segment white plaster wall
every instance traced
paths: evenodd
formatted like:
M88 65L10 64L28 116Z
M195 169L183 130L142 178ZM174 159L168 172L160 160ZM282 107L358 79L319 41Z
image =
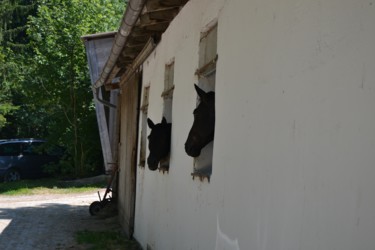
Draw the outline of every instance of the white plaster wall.
M371 0L296 0L277 1L242 0L190 0L168 29L156 50L144 65L144 84L150 84L149 117L156 122L161 121L164 65L175 58L175 85L172 121L172 149L169 175L150 171L146 168L138 170L135 228L135 238L145 247L149 245L153 250L180 249L219 249L231 239L232 246L225 249L239 249L290 250L324 250L375 249L375 85L375 3ZM214 19L218 20L218 60L216 82L216 130L214 146L213 172L210 183L192 180L193 159L184 153L184 143L193 120L192 114L196 101L193 85L197 80L194 74L198 64L199 34Z

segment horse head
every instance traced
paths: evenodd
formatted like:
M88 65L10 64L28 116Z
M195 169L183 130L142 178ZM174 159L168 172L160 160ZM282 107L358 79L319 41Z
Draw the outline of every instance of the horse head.
M192 157L196 157L200 155L202 148L203 148L214 139L215 123L215 92L206 92L201 89L195 84L195 89L200 99L200 103L194 111L194 121L185 144L185 150L188 155Z
M167 123L166 119L163 116L162 122L155 125L152 120L148 118L147 121L148 125L151 130L149 137L148 135L149 144L148 142L149 151L149 155L147 159L147 163L150 170L156 170L160 161L168 156L170 151L171 135L171 123Z

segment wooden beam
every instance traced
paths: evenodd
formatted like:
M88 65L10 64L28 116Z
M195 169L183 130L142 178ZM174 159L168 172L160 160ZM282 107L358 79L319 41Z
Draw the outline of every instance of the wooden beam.
M173 19L178 13L180 9L179 7L171 7L173 8L169 8L159 9L154 11L150 11L145 13L141 16L141 20L144 19L145 19L148 21L156 20L157 21L172 21Z
M166 30L170 23L169 21L162 21L160 22L154 21L151 22L146 24L142 24L141 27L145 30L149 31L164 32Z
M153 10L165 7L182 7L190 0L148 0L146 4L147 9L149 10Z

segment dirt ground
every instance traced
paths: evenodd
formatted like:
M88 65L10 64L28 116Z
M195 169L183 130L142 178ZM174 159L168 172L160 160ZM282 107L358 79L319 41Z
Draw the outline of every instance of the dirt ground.
M5 250L27 250L76 249L85 249L87 247L75 244L75 232L87 229L92 231L113 230L121 230L117 221L117 217L113 215L113 210L106 209L106 213L99 216L90 216L88 207L91 203L98 200L97 193L90 192L90 193L62 195L25 196L9 197L0 195L0 249ZM99 190L103 195L105 190Z

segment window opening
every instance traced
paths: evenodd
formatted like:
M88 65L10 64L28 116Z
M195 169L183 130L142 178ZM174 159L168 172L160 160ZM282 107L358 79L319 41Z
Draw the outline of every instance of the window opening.
M172 123L172 106L173 102L174 80L174 60L171 61L171 62L165 65L164 82L164 90L161 95L163 99L163 117L165 117L168 123ZM170 158L169 155L167 158L161 161L160 162L159 171L165 172L169 170L169 166Z
M147 116L149 101L149 86L145 87L144 87L143 91L142 106L140 107L141 113L141 134L140 149L139 166L144 168L145 167L146 159L146 155L147 127Z
M198 78L198 86L206 92L215 91L216 73L216 63L218 59L217 50L217 24L215 24L201 33L199 48L199 59L198 68L195 73ZM199 156L194 158L194 167L192 176L194 180L197 176L202 182L206 177L209 182L212 171L213 147L213 141L212 141L203 148ZM197 96L197 107L199 103L199 98Z
M42 143L36 142L32 143L24 143L22 147L22 154L25 155L42 155L43 153Z

